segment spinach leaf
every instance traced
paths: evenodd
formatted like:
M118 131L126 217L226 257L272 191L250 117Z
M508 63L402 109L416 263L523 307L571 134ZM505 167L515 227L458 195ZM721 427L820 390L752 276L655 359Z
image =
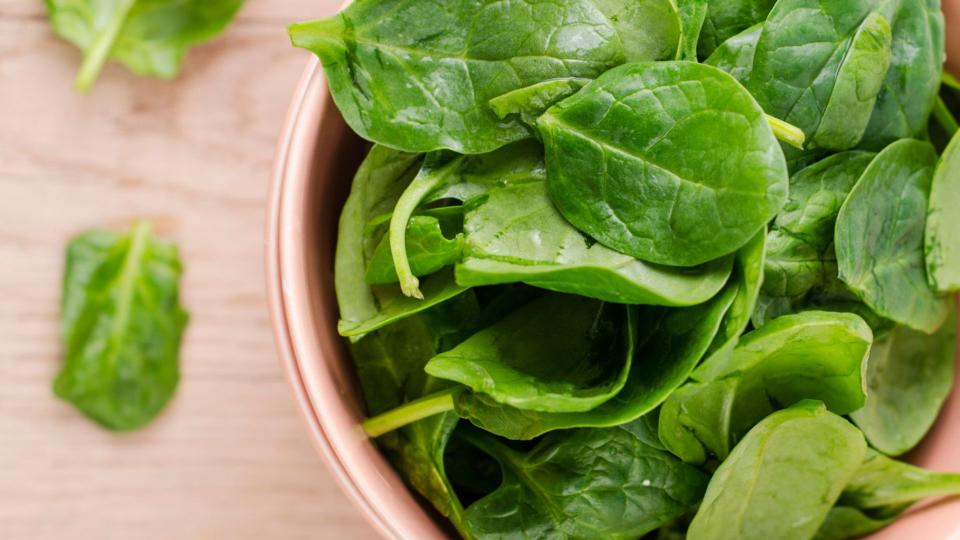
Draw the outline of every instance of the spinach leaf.
M892 33L889 21L875 10L876 0L779 0L773 8L764 24L756 49L752 71L746 85L766 112L801 128L813 144L822 148L842 150L854 147L864 135L890 64Z
M732 258L726 257L692 269L672 268L646 263L592 242L567 222L558 212L548 197L546 186L542 181L494 189L468 206L465 219L466 256L456 268L456 280L462 287L517 282L617 303L682 306L702 303L715 295L723 286L731 272Z
M668 0L649 0L638 5L620 0L560 0L556 2L515 2L452 0L439 5L429 0L357 0L333 18L292 25L289 29L293 44L316 52L324 66L333 97L348 124L363 138L399 149L419 152L448 149L467 154L485 153L530 135L520 119L499 120L486 104L490 99L541 81L564 77L592 78L625 61L657 59L648 53L665 48L675 52L676 43L661 43L662 30L676 21L675 11L647 9L643 6L668 4ZM608 17L611 8L624 15L612 21Z
M861 374L865 366L873 335L865 322L854 314L807 312L802 314L783 317L745 336L729 356L708 361L693 375L699 382L686 384L670 395L661 409L659 431L661 440L668 450L687 462L701 464L712 454L723 460L741 437L755 424L774 411L803 399L816 399L824 402L831 411L843 415L862 407L865 399Z
M937 157L930 143L911 140L902 140L887 147L871 162L843 205L838 216L835 233L839 277L867 305L882 316L915 329L930 333L940 327L947 315L949 303L928 286L924 258L924 226L930 188Z
M556 103L579 91L591 79L567 77L543 81L526 87L520 88L489 100L489 105L496 115L502 120L511 115L518 115L520 120L527 126L535 126L537 119L548 109Z
M936 290L942 292L951 292L960 290L960 226L960 217L954 209L960 208L960 152L960 131L952 139L938 162L931 186L925 232L925 249L927 276L931 286Z
M575 413L553 413L523 410L501 405L481 394L461 393L455 398L455 408L462 417L490 432L512 439L531 439L552 430L580 427L609 427L632 421L650 412L666 399L669 394L683 383L704 354L717 332L722 319L731 304L736 293L736 287L729 287L708 302L694 307L669 309L657 307L640 308L637 347L624 387L616 396L590 411Z
M939 0L885 0L882 4L882 12L893 28L892 61L867 129L861 144L868 149L879 150L899 139L919 136L925 128L938 91L945 58L944 21Z
M832 156L804 169L790 179L790 197L771 228L768 238L768 252L764 272L763 293L768 296L795 298L800 297L816 287L823 287L830 272L835 272L834 231L837 215L848 195L875 155L864 152L845 152Z
M681 18L675 0L592 0L593 4L606 15L616 30L624 49L626 62L638 62L671 59L675 57L681 44L683 30Z
M744 83L749 79L752 72L757 45L763 29L763 24L758 24L744 30L740 33L731 37L725 41L705 60L706 64L716 67L730 74L740 82Z
M369 414L378 414L449 386L448 382L428 377L423 367L429 359L473 331L480 311L474 295L468 293L433 308L372 332L350 346ZM380 445L408 483L424 496L463 533L467 533L463 523L463 508L447 477L444 458L446 446L458 421L457 414L446 412L408 424L377 439Z
M864 433L873 447L889 455L903 454L919 443L935 421L943 404L953 387L957 349L956 308L952 306L948 319L933 336L904 327L898 327L877 342L872 350L866 376L867 396L865 407L850 416Z
M624 386L633 358L636 323L630 309L577 296L563 295L547 295L526 305L493 325L477 333L456 347L433 358L426 365L426 372L435 377L461 383L497 402L522 409L555 412L580 412L592 409L616 395Z
M61 37L79 47L83 52L84 58L75 82L77 89L85 90L92 86L108 59L119 61L138 74L172 79L179 70L183 55L188 48L196 44L213 38L225 28L242 5L244 0L108 0L104 1L84 0L44 0L55 32Z
M708 485L704 499L690 526L688 536L689 540L732 539L742 540L778 538L782 540L807 539L813 536L848 482L856 472L865 455L866 447L862 434L845 420L827 410L821 403L806 401L784 410L774 413L754 427L719 467Z
M367 225L375 217L390 212L416 173L421 161L419 156L396 151L382 146L374 146L358 170L340 218L335 258L334 279L341 319L337 327L341 335L357 339L365 334L410 315L430 308L463 292L463 288L455 284L452 271L439 272L428 279L424 287L426 300L420 301L407 298L394 286L372 287L366 283L365 276L379 241L366 233Z
M65 363L52 386L57 397L71 403L90 418L110 430L128 431L141 427L156 417L175 392L180 376L178 358L182 334L188 321L188 313L180 306L179 281L182 269L177 246L155 239L147 222L136 222L126 234L94 230L75 237L67 247L61 314L61 333L64 344Z
M709 4L707 15L700 37L698 48L699 56L703 58L709 57L718 49L722 47L731 38L753 26L763 22L773 7L776 0L711 0Z
M510 537L575 539L586 538L635 539L690 511L700 499L707 482L707 475L680 462L665 452L649 446L626 426L607 429L581 429L550 434L528 452L522 454L491 437L474 432L469 439L497 459L503 471L503 482L497 490L466 508L466 518L471 534L477 539Z
M817 540L843 540L859 538L887 526L899 517L899 513L886 517L874 517L858 509L839 505L831 509L826 518L813 538Z
M608 71L578 93L548 110L537 122L545 144L549 191L560 212L576 227L608 247L646 261L674 266L694 266L724 256L744 246L779 209L787 195L786 163L764 114L750 95L732 77L714 67L686 62L629 64Z
M461 258L463 246L463 234L458 234L452 238L448 238L442 229L440 219L429 215L416 215L411 218L406 230L406 238L408 258L414 276L426 276L455 263ZM399 280L394 265L388 239L383 239L374 251L367 266L365 279L368 284L384 284L395 283Z
M684 60L697 61L697 50L700 37L706 18L708 10L708 0L676 0L682 24L682 39L681 46L676 55L676 60Z

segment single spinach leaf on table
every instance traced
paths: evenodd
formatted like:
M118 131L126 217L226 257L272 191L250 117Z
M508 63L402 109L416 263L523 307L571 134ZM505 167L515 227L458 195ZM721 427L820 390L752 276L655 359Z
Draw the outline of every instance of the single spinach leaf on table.
M45 0L51 24L58 35L83 50L84 58L75 83L78 89L85 90L92 86L107 60L112 59L121 62L137 74L171 79L178 73L184 52L191 46L213 38L225 28L242 5L244 0L109 0L105 1L85 0Z
M518 118L499 120L488 106L488 100L541 81L563 77L592 78L625 61L654 60L660 56L646 56L662 48L674 52L677 41L662 44L663 30L678 18L666 0L630 3L619 0L561 0L557 2L515 2L452 0L439 5L431 0L357 0L332 18L292 25L289 29L293 44L316 52L324 66L334 100L349 125L363 138L399 149L420 152L447 149L466 154L484 153L530 136L528 129ZM615 20L608 18L611 9L623 15ZM656 10L644 6L662 4L667 8Z
M582 429L549 434L531 450L525 453L514 450L489 435L474 431L469 439L499 461L503 472L503 482L496 491L472 504L466 511L466 521L472 535L478 539L511 537L577 539L584 538L634 539L654 530L693 509L702 496L708 479L704 473L677 460L665 452L650 446L636 436L628 425L606 429Z
M781 0L776 3L763 26L756 49L751 74L745 84L767 113L801 128L815 146L834 150L844 150L854 147L864 135L890 64L892 33L889 21L876 11L876 0Z
M892 52L892 61L861 145L866 148L877 151L902 138L919 136L926 126L938 92L945 58L944 18L938 0L887 0L881 3L881 12L890 23L893 31Z
M956 350L956 308L952 305L949 317L935 334L931 335L900 326L882 338L874 345L866 373L867 399L864 407L850 415L854 422L864 433L871 446L889 455L900 455L915 447L922 439L933 424L952 389L955 376Z
M867 450L862 434L844 419L828 411L821 403L806 401L772 414L753 428L720 466L710 481L703 501L689 528L689 540L765 540L773 538L784 540L805 540L813 536L848 482L856 473Z
M776 0L713 0L708 2L709 6L698 44L698 50L700 58L708 58L719 48L723 46L730 39L751 27L763 22L775 4Z
M953 137L938 162L931 186L925 230L925 256L928 280L934 289L941 292L952 292L960 290L960 217L955 209L960 208L960 132Z
M400 196L416 174L422 160L420 156L401 152L381 146L374 146L359 168L351 186L351 191L342 211L339 224L334 266L334 277L340 316L338 327L340 334L355 340L372 331L410 315L422 311L462 293L464 289L455 284L452 271L441 272L430 277L424 287L426 300L414 301L403 296L396 286L373 287L366 283L365 278L370 261L375 253L380 238L367 234L367 224L378 216L391 212Z
M577 228L608 247L645 261L674 266L694 266L730 254L746 244L779 209L786 197L787 177L785 159L761 109L741 85L720 69L687 62L662 62L625 65L612 69L574 95L548 110L537 122L545 144L550 196L564 217Z
M61 305L61 334L64 344L65 364L53 383L53 390L58 397L71 403L93 420L110 430L127 431L141 427L152 420L170 400L176 389L180 375L178 358L182 334L188 322L188 313L180 306L179 281L182 271L177 246L154 238L149 223L137 221L126 234L95 230L77 236L68 244Z
M746 335L728 357L710 360L694 373L695 382L687 383L669 396L660 411L660 439L669 450L686 462L702 465L711 454L723 460L737 443L755 424L774 411L804 399L822 400L835 414L847 414L862 407L865 399L862 376L873 336L867 324L855 314L808 312L781 318L762 328Z
M375 415L450 386L447 382L427 376L423 367L430 358L463 339L474 330L479 317L479 307L474 296L469 292L442 304L374 331L350 346L369 415ZM409 424L378 438L378 442L407 482L426 498L461 531L465 532L463 521L463 508L447 477L444 456L447 444L458 421L457 414L445 412Z
M743 84L749 79L752 72L757 45L763 29L763 24L758 24L744 30L738 34L732 36L715 49L710 56L706 58L705 63L711 65L728 73Z
M512 439L531 439L552 430L580 427L609 427L633 421L655 409L669 394L686 380L709 346L717 332L723 317L730 306L736 293L736 287L728 287L707 303L687 308L640 307L637 346L625 386L617 395L590 411L575 413L553 413L523 410L499 404L481 394L461 393L456 397L455 406L461 417L490 432Z
M462 384L496 402L523 409L553 412L580 412L592 409L616 395L624 386L633 359L636 324L631 308L609 304L578 296L549 294L522 307L488 328L482 330L454 348L430 359L425 369L432 376Z
M646 263L592 242L565 220L553 206L543 182L533 182L494 189L468 205L465 220L465 258L456 268L456 280L463 287L519 282L557 291L571 293L617 303L680 306L693 305L707 301L723 287L731 271L732 257L726 257L695 268L672 268Z
M901 140L884 149L869 165L843 205L837 219L835 233L836 251L840 278L865 303L879 315L929 334L941 326L948 313L949 302L931 289L927 280L924 257L924 230L929 193L937 157L933 148L929 143L912 140Z

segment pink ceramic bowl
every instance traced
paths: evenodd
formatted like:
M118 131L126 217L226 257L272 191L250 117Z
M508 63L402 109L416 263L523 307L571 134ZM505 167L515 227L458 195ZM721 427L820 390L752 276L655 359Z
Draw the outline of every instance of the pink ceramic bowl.
M344 491L384 537L405 540L430 540L454 536L425 502L411 492L360 428L364 412L350 357L335 328L338 316L333 283L333 257L339 213L366 145L344 124L329 95L319 64L314 60L309 64L297 88L279 144L270 195L267 231L267 279L274 329L282 361L313 440ZM894 540L933 540L960 539L960 499L920 508L873 537ZM960 471L960 396L955 392L923 446L911 455L912 461L935 470ZM947 0L945 7L960 13L960 0ZM960 43L951 43L952 50L960 49Z

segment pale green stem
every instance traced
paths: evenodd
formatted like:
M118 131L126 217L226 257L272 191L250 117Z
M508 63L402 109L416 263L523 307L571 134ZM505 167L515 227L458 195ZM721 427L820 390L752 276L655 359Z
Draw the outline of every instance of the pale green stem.
M365 432L371 437L375 438L415 422L441 413L450 411L454 409L453 396L458 389L454 388L435 393L410 402L384 413L366 420L362 425Z
M950 111L941 97L937 97L933 111L933 116L949 137L951 137L960 130L960 126Z
M83 61L78 72L74 85L77 90L84 91L88 90L96 80L106 62L121 31L134 5L137 0L121 0L106 27L98 34L93 42L85 52Z
M956 78L950 73L945 70L942 75L942 82L953 89L960 90L960 81Z
M805 134L800 128L772 116L766 115L767 121L777 139L803 151L805 140Z

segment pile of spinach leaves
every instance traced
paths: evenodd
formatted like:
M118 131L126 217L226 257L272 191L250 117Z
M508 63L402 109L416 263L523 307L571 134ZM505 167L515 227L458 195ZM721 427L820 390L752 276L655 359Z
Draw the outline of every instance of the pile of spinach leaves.
M957 120L960 85L944 71L944 23L938 0L556 0L551 2L474 0L357 0L335 17L291 26L291 40L321 57L335 103L356 134L374 143L355 177L340 220L335 267L341 334L348 338L371 417L363 424L407 480L466 538L561 538L828 539L854 538L886 526L923 498L960 494L960 475L925 471L892 459L919 445L952 388L956 350L956 305L950 295L960 290L960 154Z

